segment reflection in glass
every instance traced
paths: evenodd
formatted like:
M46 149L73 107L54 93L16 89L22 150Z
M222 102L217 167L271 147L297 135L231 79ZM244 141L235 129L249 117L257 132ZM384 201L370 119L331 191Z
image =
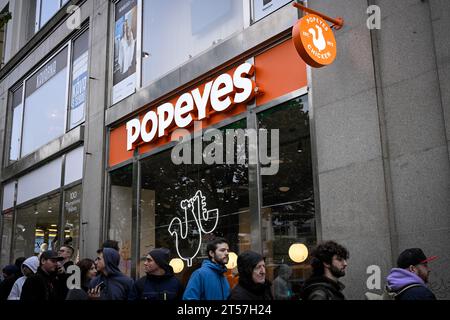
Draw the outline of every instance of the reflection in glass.
M9 263L10 259L10 252L12 236L13 218L13 211L11 208L10 210L3 212L1 217L3 220L3 229L1 233L2 237L1 242L2 246L1 247L1 254L0 259L1 263L0 267L1 269Z
M316 240L315 225L315 210L309 122L309 112L306 98L297 98L258 114L258 122L259 128L280 130L279 169L277 175L267 176L262 176L262 201L263 205L261 209L263 249L270 279L279 279L275 282L279 288L288 288L293 291L289 294L277 291L277 296L281 299L294 299L298 294L301 283L309 274L308 260L303 263L297 264L290 260L288 255L289 247L294 243L302 243L309 247L315 244Z
M66 97L67 75L67 54L68 50L64 49L48 63L41 68L37 73L27 80L26 88L24 112L22 152L22 156L29 154L43 145L64 134L65 126L65 117L67 101Z
M234 33L243 29L243 5L241 1L229 0L168 0L164 1L156 0L145 0L143 4L143 42L142 49L143 53L142 68L142 85L145 86L181 65L202 52L228 38Z
M41 0L40 21L39 28L40 28L59 10L60 6L60 0Z
M23 86L16 90L13 94L12 101L13 114L12 125L11 137L10 146L10 154L9 158L11 161L15 161L19 159L20 155L20 151L22 123L22 117L23 109L22 98Z
M17 210L17 216L15 228L14 247L14 259L21 257L28 257L39 254L39 252L46 250L57 250L61 242L58 240L60 203L60 197L57 193L56 195L40 200Z
M110 175L111 182L110 197L110 210L109 233L109 239L118 241L119 243L121 259L120 264L120 269L124 274L131 275L131 232L132 210L132 165L129 165L114 171Z

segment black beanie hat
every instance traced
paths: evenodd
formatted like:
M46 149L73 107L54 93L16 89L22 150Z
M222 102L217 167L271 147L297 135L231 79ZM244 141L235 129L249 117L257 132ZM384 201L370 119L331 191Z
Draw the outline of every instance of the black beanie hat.
M164 269L166 271L170 271L171 267L169 264L170 252L168 249L164 248L157 248L150 251L149 254L160 268Z

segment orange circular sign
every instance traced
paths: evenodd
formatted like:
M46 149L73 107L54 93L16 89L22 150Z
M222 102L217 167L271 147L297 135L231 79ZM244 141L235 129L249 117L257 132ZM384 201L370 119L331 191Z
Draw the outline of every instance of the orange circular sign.
M325 20L318 16L313 14L308 14L299 20L293 27L292 35L295 47L302 59L310 66L318 68L331 64L336 59L336 41L332 29Z

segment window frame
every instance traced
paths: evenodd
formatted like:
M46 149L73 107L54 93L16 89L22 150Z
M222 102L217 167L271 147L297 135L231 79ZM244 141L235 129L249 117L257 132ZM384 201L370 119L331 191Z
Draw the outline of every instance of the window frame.
M36 33L46 25L56 14L68 1L69 0L59 0L59 6L58 10L55 11L45 23L41 25L42 11L42 0L36 0L35 3L36 3L35 18L35 28L34 33Z
M4 155L5 154L3 168L10 165L37 151L48 143L54 140L52 140L40 146L33 151L25 155L23 153L23 141L25 109L25 105L26 101L25 97L27 81L37 73L41 70L40 69L53 59L64 50L67 49L67 70L65 88L64 132L58 138L64 135L85 123L86 113L88 105L89 85L89 80L86 89L86 97L84 115L84 119L71 128L69 123L70 119L71 97L72 90L73 52L74 42L86 32L90 32L89 26L85 25L78 30L66 41L47 58L32 69L27 75L8 90L8 103L7 132ZM10 151L12 144L12 132L14 108L12 98L15 92L20 89L22 87L22 113L20 121L20 142L18 156L18 160L10 160ZM90 48L88 45L88 66L90 62ZM89 66L88 68L88 81L89 79ZM87 37L91 37L89 33Z

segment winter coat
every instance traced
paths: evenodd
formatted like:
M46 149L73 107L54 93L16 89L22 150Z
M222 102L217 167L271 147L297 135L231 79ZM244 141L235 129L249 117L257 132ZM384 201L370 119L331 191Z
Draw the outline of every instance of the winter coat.
M183 287L180 282L174 275L173 271L160 276L154 275L147 275L141 278L135 282L132 292L130 296L129 300L181 300Z
M237 262L238 263L239 283L233 289L229 298L231 300L273 300L271 289L271 283L267 280L262 284L254 282L252 278L253 271L257 264L264 260L263 256L258 253L251 251L245 251L239 255Z
M95 287L102 282L106 285L101 292L100 297L101 300L127 300L132 290L134 282L130 277L124 275L119 269L120 256L118 252L114 249L110 248L103 248L103 259L104 259L106 275L101 274L92 279L89 286L90 289Z
M12 289L15 282L21 275L21 273L18 267L14 265L8 265L2 269L3 273L7 274L9 276L3 280L0 284L0 301L6 301Z
M408 286L412 286L405 290L395 297L396 300L436 300L435 296L426 286L424 282L420 277L413 273L405 269L397 268L393 268L387 278L387 290L390 292L399 292Z
M56 272L50 274L46 272L39 267L36 273L26 279L23 285L20 300L28 302L55 301L60 301L65 299L64 291L63 293L62 289L66 285L65 281L60 278Z
M229 300L273 300L271 289L271 284L266 279L266 283L262 284L254 284L244 285L241 280L233 289L229 298Z
M20 300L22 289L24 283L27 278L26 276L23 276L16 280L8 297L8 300ZM39 261L38 257L34 256L33 256L23 261L23 265L27 266L34 274L36 273L39 266Z
M315 276L317 277L312 277L306 281L302 288L301 292L301 296L303 300L345 300L345 297L342 292L345 287L343 284L338 281L337 282L324 276Z
M290 285L289 279L292 274L292 269L287 265L284 264L279 267L278 276L274 279L273 284L274 295L276 300L290 300L293 295L292 288L291 283Z
M193 272L187 286L183 296L183 300L226 300L230 293L230 286L224 274L227 270L226 267L213 262L208 259L203 261L201 268L200 268Z

